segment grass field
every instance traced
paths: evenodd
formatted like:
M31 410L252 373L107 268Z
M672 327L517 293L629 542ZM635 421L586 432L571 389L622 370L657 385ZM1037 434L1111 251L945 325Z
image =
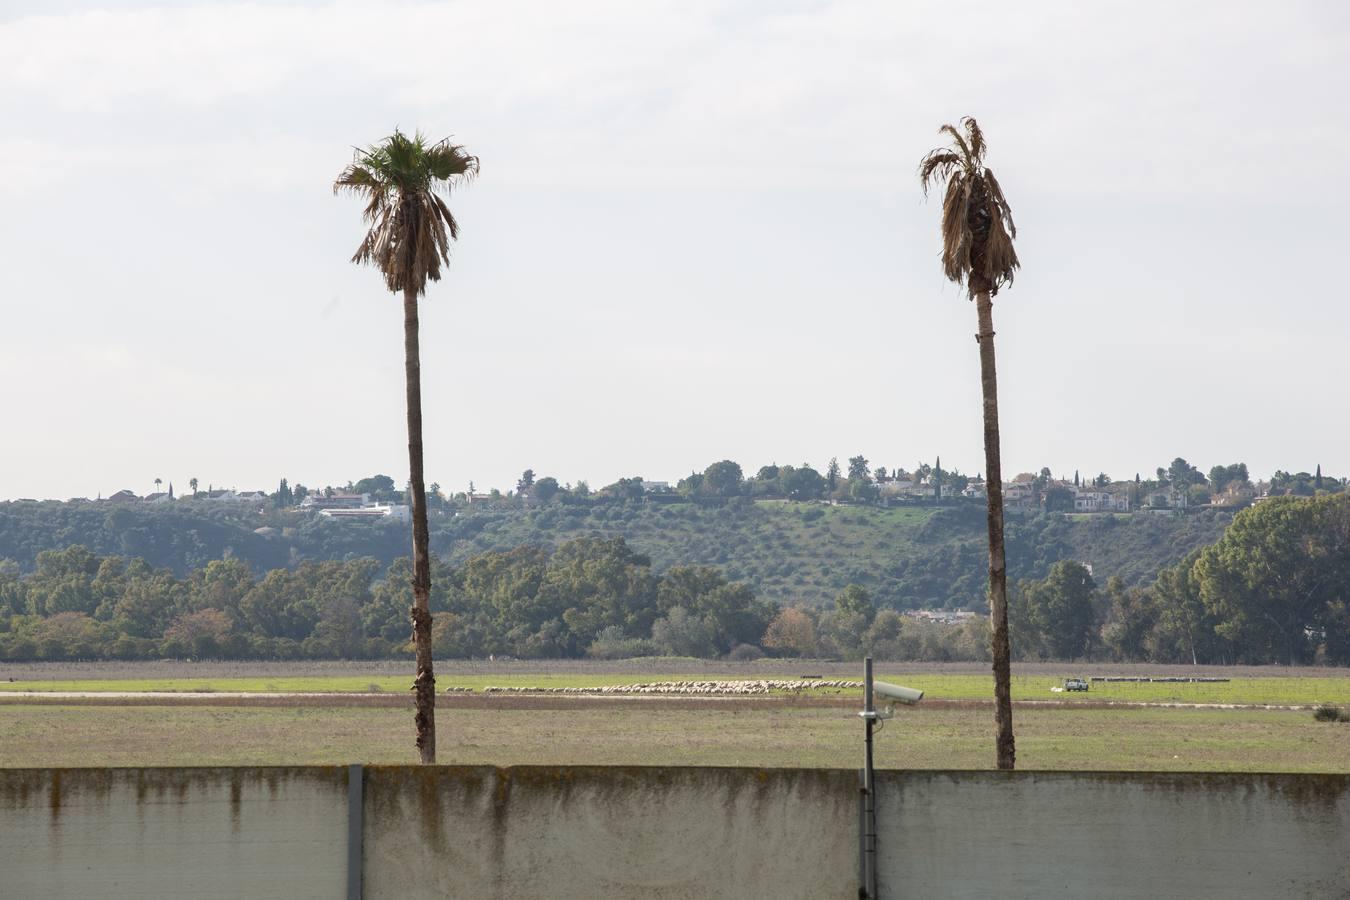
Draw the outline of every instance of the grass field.
M1051 690L1074 672L1066 666L1064 675L1014 675L1012 687L1014 700L1053 700L1065 702L1119 701L1161 703L1307 705L1326 703L1350 705L1350 676L1238 677L1224 683L1093 683L1088 693L1056 693ZM408 675L274 675L204 678L57 679L37 681L0 681L0 692L22 690L98 692L120 691L195 692L406 692L411 681ZM714 677L704 673L660 672L627 673L574 671L562 673L496 673L468 674L451 672L438 675L438 688L461 687L480 691L489 686L555 688L600 686L663 681L702 680ZM890 677L926 692L929 698L957 700L986 699L992 696L992 678L988 675L899 671L890 675L884 665L878 666L878 678ZM795 677L768 671L762 677L774 678ZM719 677L741 679L757 677L746 673ZM856 673L833 677L858 678Z
M164 663L32 664L0 668L0 766L191 765L413 762L407 661L324 663ZM1310 711L1248 708L1101 707L1101 701L1296 706L1330 703L1350 708L1350 670L1243 668L1193 670L1179 667L1019 664L1014 669L1014 698L1061 702L1057 707L1018 706L1014 712L1019 768L1184 771L1350 772L1350 724L1315 722ZM859 762L862 729L854 711L859 690L810 692L811 701L788 698L616 701L476 694L446 696L438 717L440 762L474 764L662 764L855 767ZM877 755L882 767L985 768L993 766L991 708L991 680L983 664L878 664L878 676L926 690L926 703L902 709L877 737ZM794 678L807 673L858 679L858 664L777 660L751 664L646 659L611 663L581 661L449 662L438 664L438 687L534 686L569 687L690 679ZM333 692L312 701L203 698L193 706L142 705L135 699L47 700L46 705L3 694L12 691ZM1231 677L1224 683L1095 683L1086 695L1050 692L1069 675L1184 675ZM378 691L384 700L343 696ZM185 703L168 695L148 702Z
M821 707L739 708L731 701L716 708L671 707L544 709L514 708L508 701L493 709L446 709L438 712L439 762L462 764L582 764L858 767L862 754L862 727L848 709ZM8 767L384 763L413 763L411 710L342 708L98 707L0 705L0 765ZM1251 710L1103 709L1019 709L1015 715L1019 769L1197 771L1350 772L1350 725L1318 723L1306 712ZM989 768L993 766L991 714L985 707L904 709L876 735L877 765L896 768Z

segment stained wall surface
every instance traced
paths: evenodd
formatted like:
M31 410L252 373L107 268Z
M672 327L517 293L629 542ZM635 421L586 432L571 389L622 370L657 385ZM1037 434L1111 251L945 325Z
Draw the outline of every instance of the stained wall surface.
M995 772L892 772L878 779L879 833L878 883L882 897L1120 898L1162 900L1293 898L1328 900L1350 898L1350 776L1175 773Z
M835 770L581 767L465 768L430 773L418 769L378 767L367 771L367 815L373 822L404 822L402 829L367 829L365 896L371 898L454 897L581 899L631 897L689 900L724 897L823 900L857 898L858 779L855 772Z
M55 769L51 770L0 769L0 898L273 898L341 897L345 896L346 768L304 768Z
M858 895L858 778L850 770L578 767L377 767L362 771L360 868L366 897L561 898L852 898ZM1298 775L994 772L881 772L878 777L879 884L882 898L1006 897L1027 898L1350 898L1350 775ZM340 898L347 896L348 772L346 768L0 770L0 897Z

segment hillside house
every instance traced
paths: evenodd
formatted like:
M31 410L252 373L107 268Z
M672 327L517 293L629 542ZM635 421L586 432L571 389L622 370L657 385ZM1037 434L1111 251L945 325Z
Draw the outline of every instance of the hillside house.
M369 493L335 493L329 497L311 493L307 495L300 505L302 509L318 511L344 509L360 509L371 505L371 498Z
M1127 491L1116 491L1104 488L1088 487L1075 490L1074 505L1076 512L1130 512L1130 501Z
M1188 505L1188 498L1186 493L1169 487L1164 487L1149 492L1144 499L1145 506L1151 511L1172 511L1185 510Z
M363 508L334 508L320 510L319 515L326 518L349 520L377 521L386 519L406 524L411 521L410 509L407 505L393 504L374 504Z
M1025 482L1004 482L1003 489L1004 507L1008 510L1019 511L1031 509L1035 506L1035 492L1032 484Z

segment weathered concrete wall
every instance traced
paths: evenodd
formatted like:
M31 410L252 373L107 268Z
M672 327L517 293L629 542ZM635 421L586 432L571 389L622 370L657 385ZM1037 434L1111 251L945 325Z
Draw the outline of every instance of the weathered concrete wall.
M1249 898L1350 898L1350 775L1323 775L989 772L904 772L878 776L879 888L883 897L1142 898L1186 900Z
M470 897L477 898L659 898L665 900L730 897L823 900L857 898L857 774L847 771L765 769L544 767L443 769L438 771L379 767L367 770L367 821L404 823L402 828L366 829L366 896L370 898Z
M857 896L857 774L846 770L546 767L370 767L364 772L364 881L366 897L561 898L849 898ZM1295 776L1116 773L883 772L878 774L879 880L883 897L1136 898L1350 898L1350 775ZM346 768L0 770L0 898L131 897L339 898L345 896L348 810Z
M344 897L347 769L309 767L244 769L0 769L0 898L277 898Z

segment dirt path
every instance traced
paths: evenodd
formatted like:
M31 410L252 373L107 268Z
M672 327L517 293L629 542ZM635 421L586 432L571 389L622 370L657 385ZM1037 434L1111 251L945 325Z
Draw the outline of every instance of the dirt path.
M764 710L768 709L815 708L856 709L861 701L857 697L784 694L752 697L704 695L565 694L523 693L458 693L437 696L438 709L489 709L512 711L607 708ZM411 697L393 693L321 692L261 692L16 691L0 693L0 707L7 705L280 707L348 707L411 708ZM1097 710L1110 709L1250 710L1295 711L1313 709L1309 705L1198 703L1088 700L1016 700L1013 705L1025 709ZM991 705L993 700L977 699L946 700L930 698L914 709L903 709L901 715L925 709L979 708Z

